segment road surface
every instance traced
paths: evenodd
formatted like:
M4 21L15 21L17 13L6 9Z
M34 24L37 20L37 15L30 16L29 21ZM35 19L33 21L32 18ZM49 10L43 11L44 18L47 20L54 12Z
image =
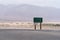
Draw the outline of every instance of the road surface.
M47 30L35 30L37 31L33 30L29 30L19 29L0 29L0 40L60 40L60 31Z

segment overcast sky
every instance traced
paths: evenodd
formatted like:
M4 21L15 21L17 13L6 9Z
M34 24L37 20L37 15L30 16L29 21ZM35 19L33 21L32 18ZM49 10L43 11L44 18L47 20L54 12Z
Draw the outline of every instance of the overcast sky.
M55 7L60 8L60 0L0 0L0 4L6 4L4 5L11 4L28 4L40 6L44 6Z

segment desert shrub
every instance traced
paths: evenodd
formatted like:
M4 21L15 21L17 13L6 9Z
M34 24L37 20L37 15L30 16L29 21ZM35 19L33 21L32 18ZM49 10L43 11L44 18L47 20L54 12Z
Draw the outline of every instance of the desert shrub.
M60 24L56 24L55 26L60 26Z
M18 24L20 23L15 23Z

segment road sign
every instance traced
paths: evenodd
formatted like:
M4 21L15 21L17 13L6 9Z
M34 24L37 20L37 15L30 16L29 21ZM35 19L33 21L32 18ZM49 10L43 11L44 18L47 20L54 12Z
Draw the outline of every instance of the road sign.
M35 16L33 20L35 24L36 23L42 23L43 22L43 18L36 17Z
M35 31L36 29L36 24L34 23L40 23L40 31L42 27L41 28L42 24L41 23L43 22L43 18L41 17L35 17L33 18L34 26Z

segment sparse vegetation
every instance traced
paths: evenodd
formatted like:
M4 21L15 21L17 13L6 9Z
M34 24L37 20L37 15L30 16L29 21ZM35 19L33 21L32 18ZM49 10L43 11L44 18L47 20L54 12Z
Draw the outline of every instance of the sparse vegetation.
M0 23L0 28L18 28L16 29L23 28L28 28L33 29L34 28L34 24L33 23L25 22L27 23L23 22L14 22L10 23ZM60 24L49 24L43 23L42 26L42 28L49 29L54 29L54 27L60 28ZM40 26L39 25L41 24L37 24L37 26L38 30Z

